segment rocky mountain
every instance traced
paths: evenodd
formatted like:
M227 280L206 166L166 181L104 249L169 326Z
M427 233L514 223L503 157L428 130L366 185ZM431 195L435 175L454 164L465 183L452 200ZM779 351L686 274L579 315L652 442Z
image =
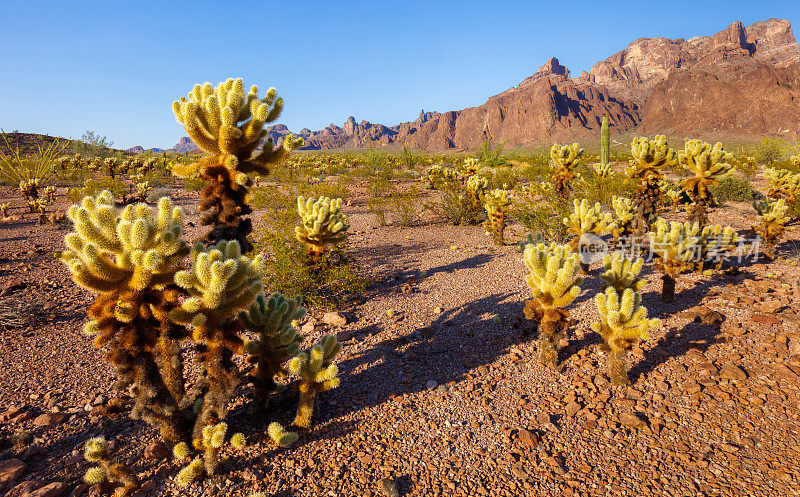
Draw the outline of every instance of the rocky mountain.
M800 130L800 46L795 40L789 20L770 19L746 26L737 21L715 35L686 39L642 38L633 42L625 49L594 65L590 71L576 77L554 57L517 86L489 98L483 105L442 113L421 111L417 120L389 127L349 118L341 127L333 124L319 131L303 129L296 133L305 139L307 149L352 148L401 144L428 150L475 148L483 137L507 141L512 146L546 143L555 140L577 139L597 132L603 115L609 115L616 132L636 131L643 133L692 134L699 136L758 137L770 134L790 135ZM279 144L289 131L284 125L268 127L269 136ZM189 138L183 138L172 150L186 152L196 148Z

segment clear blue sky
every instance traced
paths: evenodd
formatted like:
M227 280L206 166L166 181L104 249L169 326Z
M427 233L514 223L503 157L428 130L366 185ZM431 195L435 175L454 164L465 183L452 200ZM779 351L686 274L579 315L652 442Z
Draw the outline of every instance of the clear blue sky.
M293 129L318 129L331 123L342 124L348 116L389 125L417 118L420 109L444 111L482 104L486 98L518 84L554 55L576 75L640 37L664 36L674 38L714 34L738 19L747 24L774 16L800 22L800 0L752 1L729 0L664 2L556 1L543 3L530 1L316 2L204 2L151 1L55 2L4 0L0 5L0 127L77 138L87 129L109 137L117 147L172 147L184 133L171 113L170 104L200 81L217 82L229 76L243 77L246 85L275 86L286 103L281 122Z

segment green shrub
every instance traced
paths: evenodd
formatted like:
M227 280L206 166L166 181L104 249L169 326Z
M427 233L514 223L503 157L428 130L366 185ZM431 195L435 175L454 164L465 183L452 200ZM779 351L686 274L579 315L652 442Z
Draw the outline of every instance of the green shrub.
M396 189L390 194L389 201L393 210L397 217L400 226L408 227L412 225L416 217L421 197L421 194L415 185L411 185L407 190L403 191Z
M510 211L511 217L525 227L527 231L536 236L536 238L550 242L564 243L568 237L567 227L563 224L563 219L568 216L572 205L566 199L557 195L553 189L553 184L546 181L529 185L516 190Z
M720 181L719 185L710 187L710 189L715 199L720 202L729 201L745 201L749 202L753 200L754 190L749 179L733 175Z
M755 146L755 155L759 162L769 165L780 160L784 155L786 144L785 140L778 138L764 138Z
M502 155L502 154L506 141L495 145L492 140L487 138L483 138L479 147L476 152L476 157L484 167L500 167L509 165L507 158Z
M492 176L489 178L492 189L501 189L506 190L513 189L517 183L517 177L512 167L499 167L494 170Z
M477 204L468 195L466 189L460 180L456 178L445 178L438 185L438 190L440 195L438 201L426 203L424 207L454 225L474 225L480 223L485 212L481 201Z

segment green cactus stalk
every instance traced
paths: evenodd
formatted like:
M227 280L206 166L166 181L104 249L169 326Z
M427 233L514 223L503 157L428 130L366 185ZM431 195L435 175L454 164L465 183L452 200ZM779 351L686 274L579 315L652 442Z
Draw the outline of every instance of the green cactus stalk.
M551 147L550 154L552 160L556 168L556 173L552 179L557 194L561 197L565 197L571 190L570 184L577 176L574 171L579 159L582 155L584 151L577 142L570 145L566 145L562 146L555 144Z
M603 165L608 165L609 163L610 136L609 129L609 120L608 116L604 115L602 119L601 130L601 140L600 163Z
M586 241L584 236L588 234L599 236L610 230L613 225L612 216L610 213L605 213L601 212L601 206L598 202L592 207L587 199L577 200L576 198L573 202L573 211L568 218L563 219L564 224L573 236L570 246L573 250L586 254L587 253ZM589 269L589 263L582 261L581 268L584 273L587 273Z
M527 319L536 320L539 326L539 360L542 364L555 367L558 361L559 340L565 338L569 323L569 313L561 308L568 305L579 295L582 278L577 276L580 259L569 246L560 246L554 243L549 245L541 243L534 245L527 245L524 252L524 261L529 271L526 280L534 298L526 301L524 312Z
M651 251L659 257L657 268L663 273L662 300L666 302L674 302L675 288L675 283L678 276L690 263L699 259L700 241L698 224L671 222L659 218L655 226L655 230L649 234Z
M604 280L606 284L603 291L610 287L621 297L626 289L630 289L636 292L640 291L647 282L639 276L644 262L644 258L638 258L635 260L628 258L621 252L617 252L612 255L607 254L604 258L604 271L600 277Z
M112 459L108 445L105 439L101 437L86 440L84 456L87 461L98 464L86 471L84 481L90 485L97 485L106 481L113 483L118 483L122 485L115 490L113 496L116 497L130 497L140 486L140 481L137 475L124 465L116 462Z
M720 270L724 262L736 248L742 239L734 229L730 226L713 225L703 228L700 235L701 257L702 263L698 265L701 270L703 262L714 262L714 270Z
M334 336L324 335L318 344L296 355L289 363L289 372L300 377L299 389L300 393L300 398L295 419L293 425L302 429L310 429L318 394L330 390L339 386L338 369L332 362L341 349L341 345Z
M699 140L686 140L684 151L679 151L679 161L696 176L681 181L681 186L693 202L688 221L698 223L702 229L708 223L707 208L716 204L709 186L718 185L721 180L731 175L736 168L727 162L732 159L732 154L725 152L720 142L716 143L713 147L707 142Z
M752 227L764 242L764 249L761 251L768 260L774 260L775 256L775 246L779 241L783 235L785 230L785 225L789 220L786 214L788 207L783 199L775 201L768 201L754 202L753 206L759 216L760 224Z
M288 373L281 364L298 353L303 338L292 324L305 315L306 309L300 306L301 298L288 299L281 293L275 292L267 300L262 293L258 295L247 311L240 313L240 318L247 330L257 334L259 338L247 342L248 361L253 367L250 373L250 379L254 386L254 397L259 408L265 408L271 394L279 388L274 379L277 375L284 376Z
M636 343L647 338L647 331L652 328L660 327L661 322L657 319L647 319L647 309L641 306L642 299L640 294L630 288L625 289L621 296L612 288L607 288L604 292L597 295L594 300L601 318L600 323L593 323L592 328L603 337L605 343L602 348L608 353L608 368L612 384L619 386L629 385L630 381L628 376L627 357L628 352Z
M341 211L342 199L333 200L327 197L305 199L302 195L297 198L298 206L298 212L302 221L302 226L295 227L295 235L298 240L306 244L307 248L307 263L310 268L319 269L323 263L328 246L340 243L346 240L349 226L346 214Z
M241 79L227 79L215 88L209 83L195 86L188 95L173 103L173 112L195 144L208 154L186 170L173 169L176 174L182 171L188 176L195 170L206 185L201 192L201 201L198 207L203 214L201 222L212 227L205 240L212 243L222 240L236 240L246 254L254 248L247 238L252 229L251 219L243 217L253 212L247 201L248 189L252 182L251 175L267 176L270 165L282 162L291 151L303 145L303 141L290 135L285 138L282 147L274 147L271 137L261 144L267 133L263 126L278 119L283 108L283 100L278 98L274 88L269 89L264 98L258 98L258 88L253 85L247 94Z
M484 222L483 226L487 234L491 236L494 243L499 246L505 245L504 236L504 232L509 209L510 201L505 191L497 189L488 193L485 197L484 207L487 213L488 220Z
M173 278L189 248L180 237L183 226L182 210L173 207L169 198L161 198L156 214L146 204L130 205L120 212L115 208L112 194L106 190L97 197L85 197L80 205L72 205L67 214L76 229L65 237L67 251L56 255L69 269L75 282L80 286L98 295L88 311L89 321L85 327L86 334L95 335L94 346L108 349L106 359L116 367L118 380L115 388L122 389L131 385L135 401L131 416L158 426L164 439L176 443L188 438L187 427L178 407L176 398L183 388L182 364L159 356L160 350L173 348L175 343L185 335L184 329L171 321L167 315L176 307L182 292L173 283Z
M643 234L649 230L658 216L658 208L661 196L661 190L658 184L662 177L661 169L666 166L676 164L676 152L669 147L665 136L661 135L650 141L647 137L640 137L632 139L631 152L634 162L631 172L631 177L639 180L633 204L636 214L634 222L634 229L636 233Z

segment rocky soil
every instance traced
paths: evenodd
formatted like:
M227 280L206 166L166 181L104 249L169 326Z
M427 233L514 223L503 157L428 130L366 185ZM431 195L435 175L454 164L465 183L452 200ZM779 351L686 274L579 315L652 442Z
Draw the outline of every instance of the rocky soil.
M789 227L781 252L790 258L770 263L745 261L738 275L683 274L678 281L676 302L667 306L659 300L660 278L648 264L644 303L665 324L631 354L633 385L625 389L610 387L598 336L588 329L597 316L592 297L601 287L596 263L577 301L569 309L576 323L561 356L563 372L542 367L535 361L535 330L522 314L526 271L516 244L495 249L480 227L452 227L427 217L414 228L376 227L361 198L346 208L352 222L349 252L370 282L362 302L335 316L314 308L302 328L310 343L325 333L336 333L345 345L339 361L341 387L324 394L315 426L290 448L276 448L265 433L269 421L292 422L294 396L277 397L271 419L252 419L247 408L251 389L242 386L233 402L230 425L247 436L249 447L232 455L227 474L183 489L173 483L180 464L167 458L154 430L126 416L132 399L111 389L113 374L89 339L80 333L91 294L77 288L52 253L61 249L66 227L38 226L30 214L0 227L0 310L18 319L17 324L2 316L0 336L0 493L10 497L102 495L104 488L87 488L80 479L88 467L82 456L83 441L101 434L111 441L115 455L135 470L145 483L137 495L245 495L258 490L274 496L675 495L795 495L800 493L800 319L797 255L798 224ZM755 219L744 203L713 211L711 218L745 231ZM196 222L193 194L175 191L178 201ZM0 201L12 201L12 215L22 213L22 201L3 188ZM523 235L522 227L512 226L505 234L513 242ZM191 227L188 238L199 237L200 229Z

